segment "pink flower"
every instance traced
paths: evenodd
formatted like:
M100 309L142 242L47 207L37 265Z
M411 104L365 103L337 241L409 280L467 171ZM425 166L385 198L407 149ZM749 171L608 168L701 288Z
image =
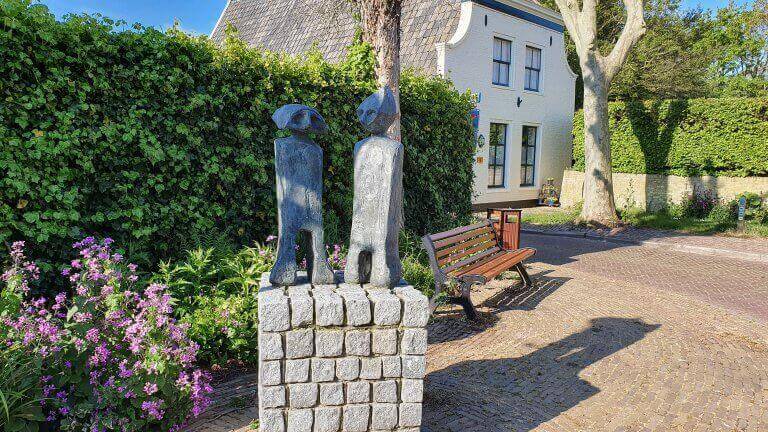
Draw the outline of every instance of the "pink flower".
M157 392L158 390L158 386L154 383L146 383L143 389L144 391L147 395L151 395Z

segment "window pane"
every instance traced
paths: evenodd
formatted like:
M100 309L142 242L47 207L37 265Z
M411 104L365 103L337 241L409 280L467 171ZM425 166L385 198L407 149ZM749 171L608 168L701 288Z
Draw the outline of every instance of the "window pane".
M530 87L533 91L534 90L538 91L539 87L539 72L537 71L531 71Z
M504 85L508 85L509 83L509 68L510 66L506 64L500 64L500 78L499 82Z
M493 57L496 61L497 60L501 59L502 45L502 41L499 39L495 38L494 40L493 53Z
M535 147L528 147L528 151L527 164L533 166L535 162Z
M533 54L533 58L534 62L533 63L535 69L540 69L541 67L541 50L537 49L534 49Z
M520 172L520 181L521 185L524 185L526 182L526 172L527 168L524 166L522 166Z
M525 66L527 67L531 67L532 65L532 52L530 48L531 47L526 47L526 51Z
M534 174L533 167L532 167L527 170L526 184L533 185L534 183Z
M504 165L504 160L505 152L503 147L499 147L497 151L495 156L495 164L498 165Z
M495 62L493 64L493 76L492 81L493 83L497 83L499 82L500 68L499 69L500 64Z
M511 58L511 43L507 41L504 41L502 47L502 60L507 61L505 62L510 62Z

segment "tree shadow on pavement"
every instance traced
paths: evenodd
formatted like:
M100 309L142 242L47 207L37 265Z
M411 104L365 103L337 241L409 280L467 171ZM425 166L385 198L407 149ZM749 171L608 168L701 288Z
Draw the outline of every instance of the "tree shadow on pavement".
M636 319L605 317L591 320L590 327L517 358L509 358L463 361L441 370L430 373L426 378L426 385L423 430L430 431L452 430L459 425L461 430L506 431L527 431L556 418L562 413L600 392L599 388L580 378L579 374L587 367L639 341L661 326Z
M622 248L636 246L631 244L618 242L576 237L559 236L532 234L525 234L525 246L537 249L537 253L528 262L533 264L538 263L542 263L552 265L563 265L575 262L580 260L582 256Z

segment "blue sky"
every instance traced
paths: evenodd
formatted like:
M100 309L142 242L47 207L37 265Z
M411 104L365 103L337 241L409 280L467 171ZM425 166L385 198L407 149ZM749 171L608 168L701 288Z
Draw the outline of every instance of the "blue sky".
M213 28L227 0L42 0L50 9L54 13L60 17L68 13L98 13L114 19L121 19L126 21L130 24L137 22L159 28L166 28L171 26L175 20L180 21L182 29L196 33L209 34ZM700 5L705 8L717 8L727 5L728 0L683 0L684 6L693 7ZM738 3L743 3L749 0L742 0Z

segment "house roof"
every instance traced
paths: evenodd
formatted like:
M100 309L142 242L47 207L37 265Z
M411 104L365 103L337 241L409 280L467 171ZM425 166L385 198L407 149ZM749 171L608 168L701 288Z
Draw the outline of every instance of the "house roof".
M230 0L210 38L219 43L224 37L224 31L230 23L238 30L240 38L251 46L296 55L315 47L331 62L342 61L346 55L346 49L353 41L357 23L348 2L336 0ZM454 34L458 25L462 0L404 0L401 21L401 62L404 67L411 67L431 73L436 72L437 62L436 43L448 41Z
M222 42L227 25L232 25L239 31L239 36L250 46L296 55L316 47L328 61L337 62L345 59L347 48L353 41L357 24L350 1L339 0L229 0L211 36L214 41ZM401 20L401 63L403 67L418 69L428 73L437 73L437 52L434 44L448 42L457 30L461 11L461 3L468 0L403 0ZM545 21L495 0L473 0L478 3L529 20ZM537 7L542 8L538 0L526 0Z

